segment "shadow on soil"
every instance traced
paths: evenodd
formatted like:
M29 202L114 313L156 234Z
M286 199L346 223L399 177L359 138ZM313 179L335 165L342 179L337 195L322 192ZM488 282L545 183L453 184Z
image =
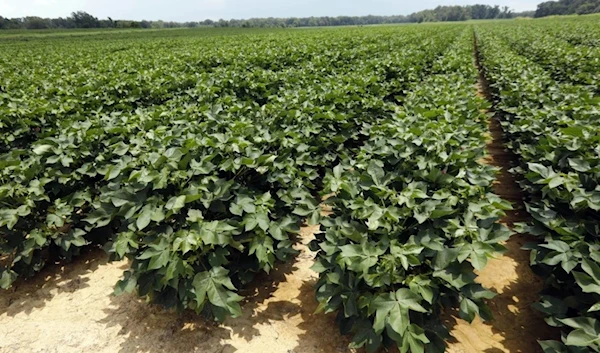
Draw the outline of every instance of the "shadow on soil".
M221 325L212 322L192 311L178 313L171 311L165 311L162 307L148 304L132 295L112 296L110 308L105 310L107 317L100 322L109 327L117 326L122 327L118 334L128 336L121 346L120 353L139 352L155 353L162 352L191 352L198 351L201 347L203 353L230 353L238 351L232 345L221 343L233 336L238 336L249 341L260 333L254 326L272 319L277 320L284 320L285 313L298 310L296 305L289 302L281 303L270 303L266 309L258 313L257 310L263 302L270 298L277 289L280 283L286 281L286 276L292 273L296 268L293 260L289 263L280 264L272 270L269 276L262 274L257 276L250 287L245 289L239 293L246 298L242 301L243 316L235 319L228 319ZM207 342L210 342L210 350L206 351Z
M543 282L533 273L528 265L529 253L521 249L522 245L531 240L528 236L514 235L505 245L508 250L501 259L489 262L488 266L496 267L495 272L502 271L505 267L510 276L519 278L499 286L492 278L491 283L483 283L487 286L500 293L493 299L488 301L488 305L494 316L494 320L483 323L475 323L471 325L460 319L457 311L448 311L444 317L445 325L456 334L460 341L460 347L465 350L450 350L454 353L472 353L476 352L491 353L543 353L538 343L539 340L558 339L561 335L545 323L542 316L530 306L538 300L538 294L543 286Z
M483 285L493 289L499 293L494 299L487 301L495 320L486 323L480 328L484 334L480 335L476 333L464 334L463 340L468 341L490 336L489 331L491 330L490 342L461 342L473 348L472 352L497 353L532 353L543 352L537 341L560 338L560 334L545 323L542 316L530 306L539 299L539 293L543 287L543 281L533 273L529 265L529 252L521 249L523 245L534 240L530 235L514 234L505 244L507 251L502 258L490 261L480 278ZM514 210L508 212L501 222L512 229L516 223L528 221L530 217L526 211L523 202L523 195L514 176L508 171L518 163L517 157L505 148L500 114L492 111L495 115L488 121L491 138L487 146L488 154L487 163L500 168L494 187L494 192L504 199L512 203ZM484 70L480 64L477 43L474 36L474 57L480 76L476 94L493 102L489 84L486 80ZM458 325L469 325L458 318L457 312L447 314L446 323L450 330Z
M150 353L173 352L231 353L237 352L292 353L326 353L347 352L348 341L339 334L332 315L314 314L318 304L314 297L315 274L308 269L312 263L314 255L303 245L300 254L288 263L280 264L268 274L260 274L250 286L239 293L246 298L242 304L243 316L233 319L228 319L222 324L213 323L190 311L180 314L173 312L166 312L160 307L147 304L131 295L112 297L110 308L105 310L106 317L100 322L108 327L120 327L119 335L128 335L120 347L119 353L140 352ZM309 240L313 238L311 234L305 236Z
M539 340L556 339L560 337L559 331L554 330L545 323L543 316L530 306L539 299L539 294L543 287L543 280L533 273L529 265L530 255L528 251L521 249L526 243L536 241L533 236L522 234L514 234L506 244L507 251L504 255L516 276L517 280L511 280L509 284L500 289L502 293L488 303L496 319L490 323L493 332L502 336L503 340L499 342L503 346L504 352L516 353L543 352L538 343ZM530 217L525 208L521 191L514 176L507 171L518 163L515 155L505 149L503 142L503 132L497 115L490 120L490 131L493 139L488 146L492 164L501 168L494 189L495 193L513 204L514 210L508 211L502 222L513 230L515 223L529 221ZM486 349L485 353L498 353L503 351L496 348ZM487 88L487 83L482 86Z
M108 257L102 249L95 247L84 249L80 255L70 262L65 261L52 264L48 264L38 273L34 277L27 279L18 279L11 289L5 291L0 289L0 315L5 313L11 317L21 313L29 314L35 309L42 307L56 295L65 292L74 292L83 288L90 287L88 283L89 279L84 277L88 273L95 271L98 267L107 263Z

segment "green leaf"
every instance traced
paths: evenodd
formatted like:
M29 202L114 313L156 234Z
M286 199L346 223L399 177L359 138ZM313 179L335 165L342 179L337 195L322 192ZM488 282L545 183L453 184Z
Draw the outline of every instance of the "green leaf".
M548 184L549 188L553 189L561 185L565 182L565 179L563 177L559 176L556 176L552 178Z
M238 195L235 202L230 205L230 212L235 215L242 216L244 212L247 213L252 213L256 212L256 207L254 203L255 201L254 199L248 196L242 195Z
M126 272L126 278L122 280L119 280L116 285L114 291L114 295L120 295L124 293L132 293L137 285L137 281L135 277L131 276L129 272Z
M41 145L37 145L31 150L37 155L42 155L54 148L53 146L45 144Z
M135 239L135 236L133 232L123 232L119 233L115 242L112 250L117 254L119 259L121 259L128 253L130 249L138 249L139 246Z
M191 223L195 223L200 221L204 219L202 212L200 210L190 209L188 211L188 215L186 219L187 221Z
M11 287L12 283L16 280L17 276L17 273L11 270L4 270L1 275L0 278L0 288L3 289L7 289Z
M585 272L592 277L595 282L600 285L600 265L588 259L584 258L582 261L582 267Z
M403 335L408 328L409 324L409 310L425 313L427 310L420 305L422 298L408 289L402 288L395 292L380 294L375 297L372 304L373 308L376 312L375 319L373 326L375 332L379 333L383 332L386 324L390 326L392 330L399 335Z
M46 217L46 222L49 226L53 225L57 227L61 227L64 225L64 221L61 217L56 215L56 214L49 213Z
M550 174L548 168L541 164L535 163L528 163L528 166L530 170L537 173L544 178L548 178L549 174Z
M446 248L442 251L438 251L436 255L435 260L433 265L435 269L444 269L448 267L451 263L457 260L459 252L459 249L451 248Z
M341 258L345 260L349 268L354 271L365 273L378 262L379 256L383 254L385 250L377 247L365 241L361 245L355 244L350 244L339 247L341 251Z
M589 312L591 312L600 311L600 302L598 302L592 306L588 311Z
M242 298L232 291L236 290L228 276L228 271L222 267L213 267L210 271L197 273L194 278L193 283L196 299L198 307L202 307L207 297L211 304L224 309L228 311L233 317L237 317L241 315L241 308L238 303Z
M383 179L385 175L385 171L374 161L371 161L367 169L367 173L371 176L374 182L379 185Z
M269 232L273 237L274 239L282 241L288 240L289 238L287 233L298 233L300 229L299 228L294 220L290 217L285 217L279 221L270 221Z
M573 271L572 273L574 276L577 283L582 289L584 293L591 293L600 294L600 283L596 282L592 277L583 272Z
M139 215L136 221L136 225L138 229L140 231L144 229L150 224L154 210L153 210L149 207L145 207Z
M169 200L165 206L166 209L169 210L174 211L172 212L176 213L182 209L185 205L186 197L185 195L179 195L181 196L173 197Z
M479 314L479 308L477 304L471 300L467 298L462 298L460 302L460 306L459 315L462 319L470 323L472 322L477 314Z
M428 279L426 275L421 275L414 278L409 282L409 286L412 291L422 296L424 300L433 305L434 292L431 279Z
M539 341L539 343L545 353L568 353L567 347L562 344L561 342L555 341Z
M193 250L197 249L200 243L200 239L199 234L193 231L188 231L182 230L184 231L177 232L178 236L173 243L173 250L178 251L176 250L181 250L183 254L185 254Z
M222 246L231 245L233 241L232 237L232 233L236 228L222 221L212 221L210 222L203 222L199 228L198 227L199 236L203 243L209 245L218 245Z
M569 158L568 160L569 164L574 170L585 173L592 169L589 162L581 158Z
M170 259L170 252L167 250L163 250L150 258L150 261L148 266L148 270L154 270L159 269L166 266Z
M406 333L402 337L402 345L399 344L400 352L403 353L425 353L425 345L430 342L425 333L423 329L417 325L411 324L408 329Z
M595 336L587 333L582 329L577 329L569 333L564 343L569 346L582 347L588 347L593 344L600 342L600 335L596 334Z
M118 177L120 174L122 170L122 168L120 165L116 165L110 167L108 172L105 177L106 180L112 180Z

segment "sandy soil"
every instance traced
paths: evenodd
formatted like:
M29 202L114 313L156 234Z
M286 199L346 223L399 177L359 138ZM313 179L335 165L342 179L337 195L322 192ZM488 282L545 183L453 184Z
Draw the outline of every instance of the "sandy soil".
M524 244L535 240L531 236L515 234L505 244L508 250L505 254L488 262L487 266L479 273L477 281L498 293L497 297L488 302L494 317L494 321L483 323L478 317L471 325L451 314L447 320L449 326L453 327L452 334L455 338L449 345L448 353L543 353L537 341L560 338L560 333L547 325L540 314L530 306L540 298L538 294L543 286L542 280L534 274L529 266L529 252L521 249ZM513 229L514 223L527 221L530 217L525 210L521 190L509 170L516 157L506 149L503 143L503 133L498 114L489 119L489 140L487 145L488 155L484 162L501 169L493 186L495 193L513 204L514 210L508 212L501 222ZM475 91L478 96L490 99L489 87L482 74ZM481 70L478 61L477 66Z
M243 304L244 317L227 320L221 327L206 322L192 313L181 314L165 312L158 307L151 306L131 295L112 296L113 285L127 267L125 262L107 263L107 258L101 249L92 250L72 263L59 268L47 269L32 281L20 282L14 291L0 293L0 352L149 352L186 352L229 353L233 352L306 353L352 352L347 347L348 341L339 335L331 315L313 315L316 305L312 288L317 276L310 269L313 257L305 245L311 240L315 228L303 228L298 248L302 252L293 263L286 264L274 270L269 277L258 279L259 286L243 291L248 300Z
M499 258L491 260L479 275L477 281L499 294L488 303L494 316L494 321L483 324L479 318L471 325L453 315L448 319L448 324L454 327L452 331L455 341L450 343L448 352L453 353L532 353L543 352L536 341L540 340L557 339L561 335L556 331L551 329L531 306L539 298L538 294L543 285L542 280L534 274L529 266L529 252L521 249L524 244L533 240L531 236L515 234L505 244L508 251ZM502 140L502 130L499 122L495 116L490 121L489 125L491 138L488 144L489 155L486 162L495 166L502 168L494 185L494 192L512 203L515 209L507 213L501 222L512 228L514 223L526 221L529 216L524 209L520 190L513 177L508 171L513 156L505 150ZM481 86L478 94L483 95Z

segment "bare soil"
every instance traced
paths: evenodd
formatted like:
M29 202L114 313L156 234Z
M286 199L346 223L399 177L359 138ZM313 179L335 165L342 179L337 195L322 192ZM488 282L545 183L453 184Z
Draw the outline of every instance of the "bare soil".
M530 235L515 234L504 244L508 250L505 254L489 261L487 266L479 274L477 281L499 294L488 303L494 316L494 321L484 323L478 318L471 324L459 319L456 314L449 314L448 324L453 327L452 331L455 341L449 344L449 353L537 353L542 351L537 341L559 338L559 334L545 323L542 316L530 306L539 299L539 293L543 286L542 280L534 274L529 266L529 252L520 248L525 244L534 240ZM503 131L496 115L489 120L490 138L487 147L489 155L485 162L501 168L494 186L495 193L513 204L514 210L508 212L501 222L513 229L514 223L527 221L529 216L524 209L521 192L513 176L508 171L514 156L504 148L502 139ZM480 83L478 94L483 95L483 87Z
M447 321L455 340L449 344L449 353L534 353L543 352L537 341L560 338L560 333L548 326L541 315L530 306L539 299L539 293L543 286L543 281L533 273L529 265L529 252L521 249L525 243L534 241L532 236L521 234L515 234L504 244L508 251L501 256L488 262L487 266L478 275L477 281L486 287L497 292L497 296L488 302L495 319L490 322L483 322L478 318L471 324L459 319L456 314L449 313ZM524 207L521 190L509 170L516 157L505 148L499 113L485 111L493 116L489 119L489 139L487 145L488 157L483 161L500 169L493 187L495 194L512 203L514 210L508 212L501 222L513 230L515 223L527 221L530 217ZM478 96L491 100L489 86L484 77L477 55L477 44L474 39L474 51L475 63L480 72L480 78L476 88Z
M162 352L179 353L188 352L221 353L243 352L254 353L319 353L350 352L347 338L340 336L332 315L314 315L317 306L313 290L317 275L309 269L312 265L314 256L306 246L313 237L316 227L305 227L302 231L297 249L302 252L294 261L273 270L270 275L256 280L257 286L243 292L247 299L243 306L243 317L229 320L219 326L189 312L181 314L166 312L159 307L148 304L132 295L112 296L113 286L128 266L126 262L107 263L107 255L100 249L89 251L74 262L60 267L49 267L32 280L19 282L13 292L0 292L0 352L58 352L62 353L79 352L134 352L155 353Z

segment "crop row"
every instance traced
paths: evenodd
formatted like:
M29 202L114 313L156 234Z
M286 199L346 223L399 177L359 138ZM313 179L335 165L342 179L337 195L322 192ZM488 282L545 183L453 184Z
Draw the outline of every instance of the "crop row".
M485 320L491 319L491 312L483 301L495 295L475 282L475 269L480 270L486 265L488 258L505 250L500 243L510 237L510 231L497 221L511 206L490 191L497 169L480 162L485 155L488 101L474 95L478 74L473 62L472 32L468 29L433 66L431 75L411 86L402 105L393 116L379 120L370 127L365 145L343 160L325 176L325 192L331 196L326 201L333 213L322 221L322 232L310 246L319 253L314 269L321 274L316 293L320 311L337 312L337 321L343 333L354 332L354 347L366 346L367 352L375 352L383 343L387 346L396 343L401 352L444 352L449 332L439 317L444 307L459 306L460 317L471 322L477 314Z
M503 127L509 141L508 146L519 157L520 163L514 170L521 180L520 184L528 197L527 209L533 218L532 223L523 226L520 231L536 235L541 243L528 245L532 249L531 263L536 271L545 277L547 286L536 308L545 314L548 325L563 328L562 342L548 341L541 342L546 353L587 352L600 352L600 221L600 132L598 125L600 98L593 95L588 87L555 81L551 72L511 50L494 29L480 27L476 33L486 77L491 83L498 107L504 114Z
M535 27L517 26L507 26L499 28L495 28L494 32L504 39L515 52L528 58L544 68L554 80L558 81L590 86L592 90L599 92L598 87L600 83L600 48L575 46L565 41L546 34Z
M584 20L580 17L574 18L559 18L544 22L538 22L530 26L555 37L566 41L577 46L584 46L600 48L600 29L592 16L588 20ZM521 25L527 25L522 23Z
M186 38L140 42L133 45L126 41L94 42L83 46L80 41L45 44L40 42L37 48L25 47L20 43L3 45L4 52L0 57L0 75L3 79L0 85L0 153L15 148L27 148L35 140L51 136L74 120L83 121L91 114L107 115L114 112L133 113L138 109L164 104L168 101L192 94L191 99L208 84L213 96L230 96L245 102L257 101L257 95L267 97L274 94L288 82L275 79L275 74L294 71L300 75L304 69L307 75L319 70L343 69L376 50L382 51L381 61L376 64L372 56L371 61L381 71L387 69L391 79L397 69L392 63L396 54L393 49L405 43L423 41L425 32L408 29L399 36L394 36L395 31L383 31L377 44L366 42L364 36L343 36L343 41L331 39L322 34L268 35L253 37L221 37L217 46L212 38ZM282 45L291 39L296 43L292 46ZM189 51L198 46L201 50ZM265 72L272 75L263 78Z
M476 315L489 320L492 315L483 301L495 295L475 282L475 269L484 268L488 258L505 249L500 245L511 233L496 221L511 206L490 192L496 169L480 163L485 154L488 103L474 94L477 73L472 61L472 32L460 26L421 29L387 28L365 31L294 34L297 45L290 47L286 36L233 37L213 45L203 37L203 53L180 49L190 39L142 42L130 49L118 41L97 44L115 55L94 65L92 50L76 51L79 40L53 54L53 46L36 51L13 43L25 69L19 78L13 64L2 67L8 86L1 129L14 135L4 140L0 164L1 287L7 288L20 276L30 276L51 260L74 257L86 244L104 244L112 259L129 258L130 265L114 292L133 292L168 308L191 309L219 320L241 314L239 289L259 271L269 272L278 260L286 260L294 254L294 235L302 222L320 223L319 195L330 195L333 214L321 222L323 233L310 245L319 252L316 268L322 275L316 292L322 311L337 311L342 333L355 332L354 344L372 350L395 342L402 352L443 352L448 332L439 318L443 307L458 305L462 318L472 321ZM45 53L52 64L42 66L32 53ZM110 84L120 84L116 94Z
M53 256L70 257L89 242L106 243L112 258L130 257L131 266L117 287L117 292L137 290L138 294L169 307L190 308L222 318L227 314L239 315L237 288L250 280L255 271L272 269L276 259L285 260L293 253L291 237L304 217L318 222L319 211L316 196L326 167L336 162L365 139L363 130L373 121L391 114L405 86L422 78L433 61L457 35L456 27L442 33L385 31L351 38L338 31L337 45L320 36L308 40L307 59L286 67L241 66L247 58L229 48L213 71L190 74L195 86L159 104L129 109L82 111L44 122L44 134L21 148L14 148L0 156L1 200L2 252L9 264L2 270L1 285L8 288L18 275L31 275ZM272 46L274 66L279 47L287 47L286 38L254 44L253 50L267 53ZM354 49L359 37L364 49ZM402 47L401 51L388 50L390 45ZM168 54L169 47L153 55ZM256 55L254 63L265 59Z

